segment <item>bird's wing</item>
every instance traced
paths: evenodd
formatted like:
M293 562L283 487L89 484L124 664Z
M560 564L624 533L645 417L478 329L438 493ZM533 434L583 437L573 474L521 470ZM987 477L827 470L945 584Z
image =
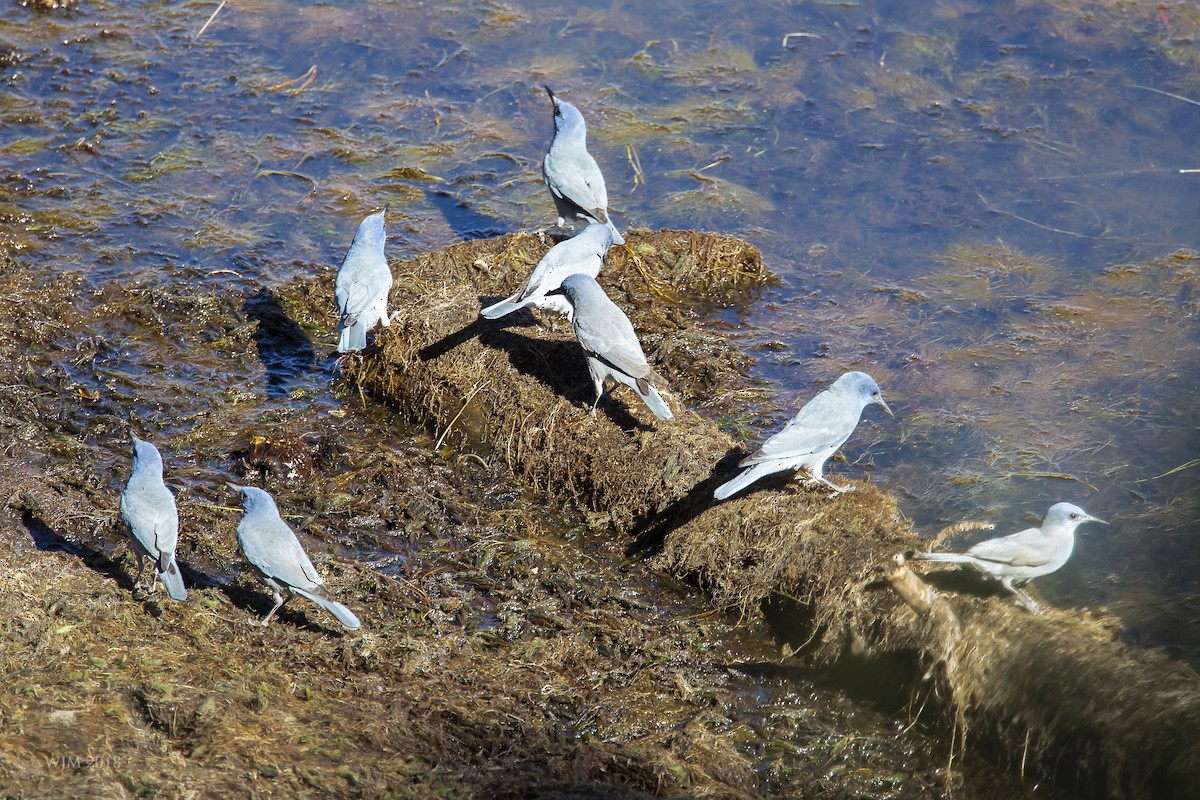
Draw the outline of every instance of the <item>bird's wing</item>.
M158 561L164 566L174 555L178 539L178 518L172 507L172 513L162 515L155 521L154 530L154 539L159 557Z
M597 164L592 156L585 151L579 154L569 154L557 159L553 170L551 191L577 205L590 215L596 216L601 223L607 224L607 210L608 202L604 178Z
M359 314L371 307L381 296L385 297L390 289L392 281L391 273L384 260L362 258L343 265L338 274L335 286L335 293L339 309L343 317L352 316Z
M1040 529L1032 528L1007 536L983 541L970 548L967 554L983 560L1015 566L1035 567L1044 565L1052 559L1052 542L1048 541Z
M239 527L244 552L248 560L266 575L293 587L312 590L323 583L293 532L280 518L274 516L256 515L248 519L244 519Z
M634 329L626 316L610 301L611 309L602 305L590 313L581 314L579 309L575 309L574 326L577 338L586 351L610 366L634 378L644 378L649 376L650 370Z
M559 247L548 252L539 263L532 274L520 299L527 299L535 295L544 295L560 287L563 280L573 274L581 273L596 277L599 273L602 263L600 255L590 251L581 252L576 248L569 248L564 250Z
M860 413L856 406L847 404L844 398L825 391L815 397L798 412L781 431L765 441L759 450L741 462L742 467L773 460L791 458L812 454L833 447L838 447L847 440L857 424Z
M145 489L125 492L121 499L121 513L132 534L155 559L165 550L174 551L178 527L178 520L173 497L164 486L162 493L154 492Z

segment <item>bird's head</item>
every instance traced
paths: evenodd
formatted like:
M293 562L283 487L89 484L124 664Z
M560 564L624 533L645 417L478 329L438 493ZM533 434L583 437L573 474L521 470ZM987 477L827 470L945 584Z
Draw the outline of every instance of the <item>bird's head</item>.
M1042 523L1042 527L1066 527L1073 530L1079 525L1085 522L1095 522L1103 524L1109 524L1103 520L1089 514L1074 504L1063 502L1054 505L1047 511Z
M894 416L893 412L883 398L879 386L871 376L863 372L855 371L846 373L839 378L835 385L842 384L847 386L858 398L863 408L872 403L878 405L886 411L889 415Z
M268 493L261 489L254 487L240 485L229 482L226 486L238 494L244 510L248 514L260 509L275 509L274 501Z
M160 470L162 466L161 456L156 447L152 444L139 438L131 432L130 437L134 448L133 465L135 469L142 467L152 467L157 465Z
M560 100L549 87L544 87L553 104L553 116L556 132L571 133L579 132L586 135L586 124L582 115L576 107L569 102Z
M365 217L356 231L353 244L361 245L368 244L381 245L386 241L385 220L387 205L384 208Z

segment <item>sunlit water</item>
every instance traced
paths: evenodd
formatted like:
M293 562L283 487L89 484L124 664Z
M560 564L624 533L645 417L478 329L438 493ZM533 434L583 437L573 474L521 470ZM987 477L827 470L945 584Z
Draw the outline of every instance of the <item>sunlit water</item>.
M923 531L968 518L991 521L1004 533L1031 524L1055 500L1073 501L1113 524L1084 531L1073 561L1039 587L1054 605L1105 606L1127 621L1130 640L1169 647L1200 662L1200 549L1197 494L1200 258L1200 177L1200 154L1200 13L1188 4L1089 2L716 3L678 0L576 5L545 2L246 2L230 2L197 39L216 3L83 3L71 14L39 15L11 3L0 7L0 105L3 234L44 266L46 280L167 282L252 292L299 277L332 273L363 213L388 202L393 260L460 240L547 225L554 217L539 171L552 123L544 83L584 110L620 227L696 228L739 234L759 246L782 282L752 308L713 311L735 327L772 391L748 423L755 437L771 432L826 383L851 367L874 374L897 413L895 421L871 410L832 474L870 479L894 492ZM276 402L337 404L326 391L329 341L308 352L276 348L277 363L223 376L188 363L186 344L112 330L116 343L98 355L101 368L160 382L156 406L137 410L182 430L196 406L248 382Z

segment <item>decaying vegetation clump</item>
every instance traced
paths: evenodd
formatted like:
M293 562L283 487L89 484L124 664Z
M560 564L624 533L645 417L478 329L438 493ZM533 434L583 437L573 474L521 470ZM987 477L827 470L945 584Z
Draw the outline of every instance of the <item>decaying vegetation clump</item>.
M683 408L671 424L654 424L619 392L603 404L597 421L587 419L588 382L569 331L542 328L529 318L522 329L478 321L479 302L510 292L548 245L507 238L459 246L400 265L393 305L402 310L403 322L378 334L378 348L346 367L346 378L393 403L448 442L510 469L527 485L566 502L584 503L671 573L698 581L718 603L753 613L771 598L788 600L791 633L811 663L833 665L850 653L862 659L909 653L933 665L942 692L967 729L1004 742L1027 765L1041 764L1052 773L1067 753L1086 784L1136 796L1186 796L1200 771L1197 740L1177 731L1200 731L1200 682L1194 672L1155 654L1137 653L1113 641L1108 623L1061 611L1034 618L1005 601L899 592L901 585L925 585L894 558L920 542L890 497L866 484L833 500L791 484L779 491L755 491L714 507L710 491L730 470L739 450L715 425ZM660 353L686 353L690 324L680 316L646 314L656 286L668 284L700 294L713 283L653 272L615 249L603 281L627 308L655 363L682 396L721 396L736 371L722 371L723 360L664 358ZM633 232L627 237L633 254L648 244L661 254L665 235L720 242L723 236ZM760 272L745 284L749 290L767 280Z
M0 794L29 798L158 796L537 797L755 796L769 775L771 791L887 797L900 785L937 797L959 784L941 777L937 747L895 737L887 719L872 728L859 708L842 712L805 697L801 715L786 705L762 709L727 666L774 668L759 628L736 623L625 557L625 542L599 517L554 512L562 496L524 489L500 458L490 465L464 451L432 453L437 436L422 437L351 390L342 409L315 402L313 412L276 413L252 389L269 385L272 369L324 369L305 348L319 347L284 322L316 330L329 323L328 286L318 282L273 294L218 291L180 281L152 287L129 281L86 290L72 281L38 282L18 262L5 261L0 280L5 336L0 336L7 390L0 394L0 427L14 444L0 452L0 674ZM269 598L236 553L236 500L218 487L226 476L269 487L337 597L363 618L364 631L348 635L312 604L289 604L267 630L246 625L270 607ZM160 444L182 520L178 557L189 583L186 604L131 590L132 559L121 552L116 499L128 471L126 431L132 426ZM144 342L165 362L183 363L174 347L186 351L198 385L208 402L185 417L177 409L196 407L144 368ZM602 426L573 408L572 431ZM853 737L837 714L854 717ZM72 318L71 330L44 321ZM462 441L455 426L442 443Z
M620 389L590 418L591 389L581 355L567 326L520 315L501 324L477 322L480 301L510 292L550 243L529 235L458 245L396 268L395 306L404 313L362 358L343 361L345 398L365 413L243 416L248 394L225 394L172 435L167 470L183 482L179 557L191 581L186 605L131 594L114 510L125 461L97 462L83 440L123 455L130 403L165 410L138 423L167 429L175 400L103 358L113 350L102 336L80 338L36 321L74 315L79 331L149 329L163 347L186 347L194 370L270 384L271 369L324 369L311 350L333 323L329 280L243 297L187 287L107 286L90 293L69 281L39 287L14 266L4 277L14 336L0 339L16 390L3 393L0 421L19 443L0 458L2 604L0 781L32 798L77 793L173 794L198 785L207 793L289 797L309 791L337 796L752 796L770 773L772 789L885 796L898 786L931 797L954 789L955 782L888 749L889 734L850 757L813 716L747 726L725 664L738 618L760 632L760 610L807 665L921 655L961 726L1012 745L1014 764L1072 764L1087 781L1134 795L1177 796L1193 777L1196 709L1195 673L1161 657L1122 648L1100 622L1065 611L1035 618L996 598L897 593L907 570L890 559L918 541L893 499L866 482L834 500L780 479L726 503L711 505L711 489L731 472L741 448L680 400L728 414L745 362L727 344L693 324L692 304L731 301L771 280L754 250L725 236L635 231L606 267L604 284L631 315L653 360L670 381L677 420L661 425ZM270 604L235 552L233 500L212 489L214 464L268 485L320 564L333 593L361 615L365 632L343 636L318 609L298 603L265 632L245 625ZM367 392L386 399L427 429L427 439L378 445ZM630 548L650 557L651 566L701 584L715 603L742 613L715 616L627 557ZM726 282L697 278L723 256L738 276ZM822 767L849 757L862 768L835 776ZM374 565L335 555L346 548L377 554ZM791 772L764 755L796 753Z

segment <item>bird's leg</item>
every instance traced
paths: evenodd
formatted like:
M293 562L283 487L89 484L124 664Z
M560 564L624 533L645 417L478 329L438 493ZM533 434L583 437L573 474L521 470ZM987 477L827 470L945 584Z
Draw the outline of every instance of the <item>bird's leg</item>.
M268 626L275 613L282 607L286 600L279 591L271 588L275 604L274 606L261 621L257 622L251 620L247 622L252 625L262 627Z
M142 580L144 576L145 566L145 558L141 553L135 551L134 555L137 560L139 568L134 583L134 589L135 593L142 591L146 591L146 587L143 586Z
M1041 614L1043 610L1041 605L1027 592L1013 583L1011 578L1006 578L1001 580L1002 584L1013 593L1019 604L1034 614Z
M596 417L599 403L603 396L605 379L602 377L598 380L594 380L594 384L596 392L596 398L590 412L593 419L597 418Z

